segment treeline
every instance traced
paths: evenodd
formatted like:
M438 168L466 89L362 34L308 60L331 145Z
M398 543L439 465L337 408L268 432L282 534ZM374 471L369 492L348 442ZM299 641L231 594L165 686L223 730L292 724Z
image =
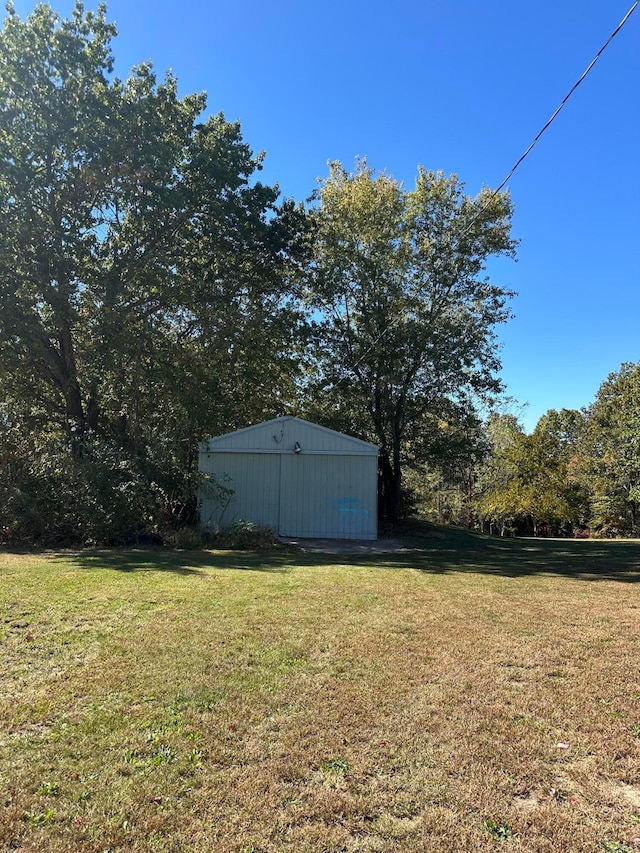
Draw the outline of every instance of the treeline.
M551 410L541 417L532 433L527 435L513 414L491 414L485 426L481 441L455 472L425 472L423 485L413 483L420 498L422 512L433 519L468 525L484 531L506 535L637 537L640 533L640 364L627 363L603 382L593 403L584 410Z
M587 465L588 436L596 416L575 416L581 451L573 456L574 439L558 438L568 470L568 503L588 500L590 511L578 517L528 511L520 458L536 455L516 423L500 417L484 423L478 413L500 394L496 325L508 321L511 292L485 277L487 258L513 254L510 196L487 189L471 198L458 178L420 168L412 190L360 160L352 173L333 162L309 204L298 203L259 181L262 162L242 138L240 126L220 114L205 118L205 95L179 97L176 78L157 79L150 63L136 67L126 81L114 76L111 43L116 34L103 5L91 13L78 2L70 19L61 21L45 3L23 21L9 5L0 42L0 540L14 542L123 541L137 532L176 528L197 523L197 441L288 412L376 442L380 447L380 497L382 516L395 521L415 503L439 516L502 529L594 523L615 530L596 483L607 483L609 461Z

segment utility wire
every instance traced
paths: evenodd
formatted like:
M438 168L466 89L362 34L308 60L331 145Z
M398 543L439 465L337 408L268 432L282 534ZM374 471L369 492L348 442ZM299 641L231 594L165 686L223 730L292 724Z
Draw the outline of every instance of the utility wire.
M562 101L555 111L533 140L527 149L521 156L503 181L492 195L497 195L505 186L522 163L531 152L537 143L556 118L575 91L581 84L595 65L600 57L614 38L618 34L639 4L640 0L635 0L632 6L622 20L603 45L580 77Z
M500 185L491 193L485 204L470 221L465 229L457 238L457 242L466 235L472 226L506 185L519 167L532 151L542 136L554 121L573 94L585 79L609 45L624 26L639 4L640 0L635 0L631 7L603 45L598 51L583 73L563 99L557 108L533 140L529 146L516 162ZM393 324L389 323L382 331L365 352L349 368L352 372L373 349L387 332ZM330 393L346 380L345 376L326 391Z
M516 162L501 184L491 192L485 203L471 219L464 230L458 236L456 242L460 241L470 230L474 224L490 206L493 200L503 189L520 166L532 151L542 136L554 121L573 94L585 79L606 49L628 20L639 4L640 0L635 0L630 9L596 54L585 70L535 137L529 146ZM455 248L455 241L452 247Z

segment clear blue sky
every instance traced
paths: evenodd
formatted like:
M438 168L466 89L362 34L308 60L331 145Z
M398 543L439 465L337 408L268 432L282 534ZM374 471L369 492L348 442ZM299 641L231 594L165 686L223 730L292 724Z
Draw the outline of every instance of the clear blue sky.
M120 77L139 61L152 60L160 77L169 67L177 76L182 93L207 90L210 110L241 121L244 137L254 149L267 151L263 181L279 184L284 195L306 200L331 158L351 167L357 154L411 186L418 166L458 173L471 193L500 183L631 6L633 0L539 0L535 3L515 3L511 0L270 0L109 0L107 15L119 25L114 50ZM640 166L640 7L632 16L509 184L515 205L514 234L521 241L518 264L505 260L491 265L491 277L519 292L512 305L516 317L500 330L506 392L528 407L521 418L529 430L547 409L589 405L602 381L624 361L640 361ZM35 3L14 0L17 13L25 15ZM64 16L73 2L62 0L50 4Z

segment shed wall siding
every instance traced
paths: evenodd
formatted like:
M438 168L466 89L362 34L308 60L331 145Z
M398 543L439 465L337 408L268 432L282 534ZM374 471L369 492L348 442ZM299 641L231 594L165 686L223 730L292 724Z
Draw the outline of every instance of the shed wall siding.
M375 458L364 459L352 456L300 455L282 456L282 463L279 535L288 536L334 538L375 539L377 533L376 502L376 487L377 467Z
M205 453L200 455L200 470L219 482L223 482L223 478L228 477L230 481L228 484L234 493L226 509L207 496L205 490L202 494L200 513L202 523L206 526L229 526L242 520L250 521L277 531L279 523L280 469L280 456L264 454Z
M359 453L377 455L377 446L292 416L287 416L250 427L235 432L209 439L208 446L213 452L228 449L235 451L258 451L276 453L292 453L297 441L304 450L312 450L318 452Z
M208 494L206 488L201 490L199 506L202 524L206 526L226 526L245 520L271 528L280 536L370 539L377 538L377 446L291 416L287 416L202 442L200 456L200 472L234 490L227 508Z

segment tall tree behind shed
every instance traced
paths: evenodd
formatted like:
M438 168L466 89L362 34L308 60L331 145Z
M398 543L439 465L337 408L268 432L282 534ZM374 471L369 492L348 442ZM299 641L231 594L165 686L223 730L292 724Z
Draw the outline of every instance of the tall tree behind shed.
M414 190L408 190L386 173L378 173L361 160L350 174L337 162L331 163L328 177L320 183L312 216L315 230L314 261L309 286L309 300L316 314L317 348L312 396L322 390L324 416L340 428L346 427L379 444L382 506L387 519L396 519L400 511L403 467L420 446L423 460L430 452L427 430L442 414L450 422L457 407L461 417L483 396L497 391L499 362L495 326L508 320L511 291L493 283L483 274L488 257L514 254L516 244L510 235L512 207L508 194L484 189L474 198L464 194L464 186L457 178L419 168Z

